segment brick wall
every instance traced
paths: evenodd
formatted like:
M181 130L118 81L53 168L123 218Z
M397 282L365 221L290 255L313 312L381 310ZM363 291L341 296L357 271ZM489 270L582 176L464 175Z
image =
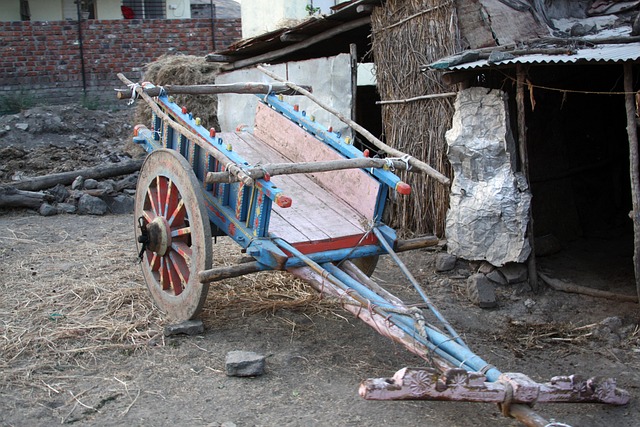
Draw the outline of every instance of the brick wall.
M137 81L142 67L164 54L187 54L200 56L221 49L241 38L241 19L219 19L215 21L215 50L213 45L210 19L185 19L178 20L93 20L82 22L82 34L87 95L110 102L115 99L113 88L123 86L115 75L119 72L125 73L130 79ZM82 66L77 21L27 22L0 22L0 96L26 92L37 96L37 100L45 100L51 103L63 103L80 100L83 92Z

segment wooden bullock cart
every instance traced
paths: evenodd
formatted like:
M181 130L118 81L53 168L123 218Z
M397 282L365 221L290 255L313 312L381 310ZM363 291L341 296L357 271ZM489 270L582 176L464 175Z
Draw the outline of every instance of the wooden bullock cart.
M260 92L254 130L218 133L201 126L200 120L172 101L171 94L180 91L179 87L134 86L124 76L120 77L153 108L151 127L136 125L134 140L149 152L139 176L135 206L136 234L144 277L155 302L173 321L184 321L196 317L204 305L210 282L266 270L286 270L310 283L317 291L340 300L344 308L386 336L428 361L429 368L403 368L391 378L364 380L359 393L368 400L446 400L499 403L505 416L514 416L528 426L553 426L530 408L536 402L596 402L620 405L628 403L629 393L616 387L615 379L558 376L545 383L537 383L521 373L504 373L472 352L429 299L395 252L438 244L434 236L403 241L381 220L389 191L408 196L411 188L392 172L413 166L444 181L443 177L415 159L403 155L384 159L370 158L346 137L319 123L296 106L285 103L279 93L293 89L315 99L306 89L287 82L283 85L245 84L205 89L214 92L229 91ZM380 286L367 275L379 255L392 256L424 302L425 310L410 306ZM233 266L212 268L213 237L222 235L231 237L253 260ZM384 151L399 154L375 140Z

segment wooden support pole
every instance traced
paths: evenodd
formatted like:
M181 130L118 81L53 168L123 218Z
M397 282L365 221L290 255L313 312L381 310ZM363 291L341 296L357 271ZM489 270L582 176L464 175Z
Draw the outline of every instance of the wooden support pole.
M629 144L630 166L630 174L632 198L632 210L630 214L633 222L634 234L634 254L633 259L637 293L640 300L640 175L638 139L637 129L638 127L636 119L638 112L636 109L635 99L638 95L633 88L633 75L632 71L633 67L633 63L624 63L624 85L627 125L627 129Z
M390 160L375 158L357 158L355 159L345 159L329 161L292 163L264 164L254 168L244 170L245 173L254 180L264 178L267 174L271 176L325 172L348 169L356 169L379 168L389 167L393 169L406 170L406 164L400 160ZM227 171L220 172L208 172L206 179L206 183L219 183L234 182L238 180L235 176Z
M243 83L217 84L203 85L175 85L155 86L148 88L143 88L144 92L151 97L159 96L163 89L169 95L185 94L190 95L208 95L228 93L243 94L266 94L271 93L287 95L295 95L299 93L283 84L269 84L257 82L245 82ZM132 95L131 87L126 89L116 89L116 95L118 99L130 99ZM306 90L312 92L311 86L301 86Z
M516 98L518 130L518 139L519 155L521 163L521 170L528 183L530 183L529 174L529 169L527 145L527 131L524 98L525 71L522 65L518 63L517 68L517 89ZM528 273L528 278L529 284L533 292L538 292L539 289L536 268L532 208L529 209L527 235L531 251L527 261Z
M198 276L200 283L209 283L235 277L243 276L244 275L258 272L264 270L260 263L255 261L229 266L216 268L199 272Z
M287 81L281 77L261 66L257 66L258 69L275 80L282 82L301 93L327 111L331 113L360 134L378 148L390 156L399 157L405 156L407 154L387 145L377 138L366 129L358 124L354 121L346 117L341 113L320 100L317 97L295 84ZM411 166L425 173L443 184L447 185L451 182L448 178L427 164L413 157L409 157L408 161Z
M204 139L174 120L158 106L158 104L140 87L136 87L135 90L148 104L154 113L165 121L170 122L173 129L181 134L194 144L204 148L207 152L224 165L232 173L247 186L253 186L253 180L248 176L230 159L220 151L212 147L207 143L202 143ZM133 84L121 72L116 75L122 82L128 86Z
M286 47L249 58L241 60L222 66L222 71L228 71L274 60L283 56L306 48L322 41L327 40L335 36L362 26L370 24L370 16L366 16L337 26L319 34L312 36L305 40Z
M351 83L351 120L356 121L357 119L356 115L357 99L357 84L358 64L357 45L352 43L350 46L350 61Z
M27 179L6 185L21 190L36 191L50 188L59 184L68 185L72 183L78 176L82 176L87 179L99 179L133 173L140 169L144 160L134 160L126 162L111 164L101 165L90 168L73 171L51 174Z
M435 236L424 236L405 240L397 240L395 244L394 251L397 252L401 252L428 247L436 246L440 243L440 239Z

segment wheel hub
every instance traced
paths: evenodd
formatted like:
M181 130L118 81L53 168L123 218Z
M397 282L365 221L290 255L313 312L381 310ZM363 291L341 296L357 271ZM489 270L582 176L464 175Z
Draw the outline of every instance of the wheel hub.
M156 253L160 256L164 256L171 244L171 232L170 227L167 221L164 217L159 216L147 225L148 242L147 247L152 251Z

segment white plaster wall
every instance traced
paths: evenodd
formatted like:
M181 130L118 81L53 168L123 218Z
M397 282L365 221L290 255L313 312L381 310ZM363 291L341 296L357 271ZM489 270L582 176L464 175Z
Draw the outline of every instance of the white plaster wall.
M273 72L297 84L312 86L314 95L346 116L350 118L351 110L351 99L350 55L346 54L341 54L335 57L323 58L274 65L270 67ZM218 96L218 118L222 131L234 131L238 125L244 125L251 129L254 125L255 114L258 98L254 95L225 94ZM285 96L285 100L291 104L300 104L300 110L306 111L310 115L314 115L317 122L340 132L344 135L350 135L351 131L345 124L304 96ZM272 79L256 69L242 69L219 75L215 82L221 84L241 82L258 82L273 83Z
M191 18L190 0L166 0L166 19L187 19Z
M20 3L17 1L13 1L9 2L3 1L5 2L0 2L0 21L21 21L20 8Z
M275 30L284 26L290 26L297 21L307 20L310 16L307 10L307 5L311 5L315 8L320 8L317 14L322 15L328 15L332 13L330 8L339 2L334 0L242 0L241 10L242 22L242 38L251 38Z
M103 20L111 20L124 19L121 11L121 0L99 0L96 5L96 19Z
M32 21L56 21L63 20L63 8L61 0L29 0L29 7ZM20 3L16 1L16 3Z

